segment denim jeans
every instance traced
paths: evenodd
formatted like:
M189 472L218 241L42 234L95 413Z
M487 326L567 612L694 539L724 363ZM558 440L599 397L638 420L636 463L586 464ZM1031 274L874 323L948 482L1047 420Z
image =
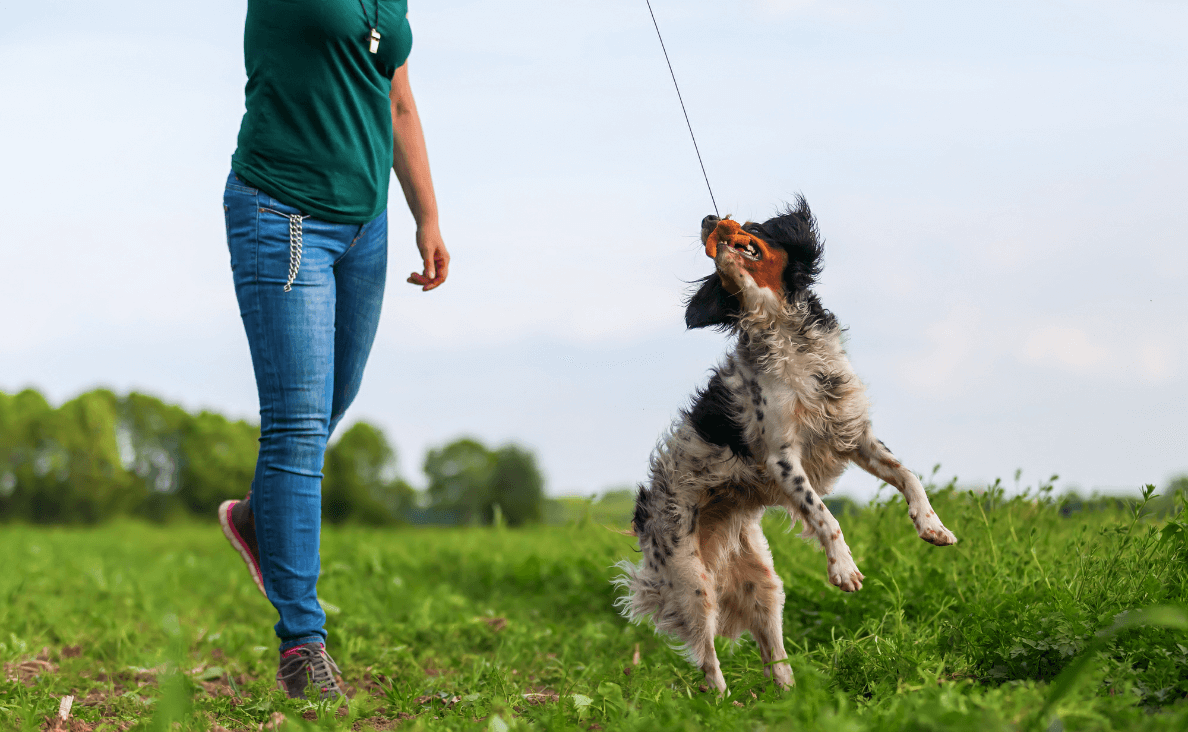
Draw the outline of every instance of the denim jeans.
M325 614L318 602L316 587L320 566L321 471L328 439L356 394L378 325L387 268L387 211L367 224L338 224L311 218L243 182L233 172L228 176L224 196L225 221L235 290L252 358L259 397L261 430L259 454L250 492L265 590L280 616L275 628L282 652L306 642L325 642Z

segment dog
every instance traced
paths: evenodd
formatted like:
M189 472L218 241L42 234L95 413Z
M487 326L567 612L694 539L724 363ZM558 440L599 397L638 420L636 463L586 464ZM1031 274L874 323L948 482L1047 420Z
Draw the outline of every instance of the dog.
M939 547L954 544L957 537L942 524L917 477L897 460L872 430L867 397L844 352L841 326L811 290L822 268L823 247L815 219L800 195L793 205L761 224L707 216L701 225L701 241L716 267L688 300L685 317L687 328L715 327L737 336L733 348L652 453L648 485L640 485L631 526L643 557L638 564L623 559L618 584L627 591L615 603L635 623L650 617L658 632L675 636L690 661L704 671L707 685L724 694L726 686L712 640L716 635L733 639L748 630L758 645L767 676L784 688L792 681L782 637L783 587L759 521L767 507L779 507L805 526L804 537L818 539L827 558L829 582L849 593L861 588L864 577L855 564L838 523L822 500L851 462L901 491L919 537Z

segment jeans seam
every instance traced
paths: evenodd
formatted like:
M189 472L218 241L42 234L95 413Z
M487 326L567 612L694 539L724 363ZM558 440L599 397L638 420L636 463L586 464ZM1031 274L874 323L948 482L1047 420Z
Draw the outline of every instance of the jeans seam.
M255 230L253 240L253 255L254 259L253 276L252 280L253 284L258 286L261 282L260 275L260 210L257 204L255 213ZM257 308L261 304L257 301ZM258 205L258 195L257 197L257 203Z
M266 328L261 325L258 331L260 357L264 363L265 385L269 391L267 403L272 404L276 401L275 366L272 362ZM253 244L256 263L253 274L253 283L256 317L261 320L264 309L260 271L260 207L256 206L256 224ZM271 598L276 596L274 592L269 592L271 584L271 571L275 557L274 548L271 541L266 540L260 553L262 561L261 572L267 595ZM268 524L268 512L269 496L265 496L263 501L258 501L257 506L256 517L264 520L256 522L262 526ZM266 482L263 472L268 471L266 462L261 476L261 490ZM258 543L261 536L264 532L257 531Z
M366 227L372 224L378 217L369 222L359 225L359 229L358 231L344 252L336 259L332 262L332 266L336 266L349 254L350 254L356 244L363 236Z
M331 265L333 267L339 264L353 249L355 245L359 238L357 235L351 242L343 253L332 262Z
M266 328L260 327L259 332L260 352L269 393L267 402L275 408L280 392L276 380L277 369L271 359L269 342ZM268 598L276 597L275 591L271 591L271 572L275 558L275 548L272 541L264 541L266 550L261 552L261 558L266 559L267 565L262 564L261 572ZM257 517L263 519L260 525L269 525L269 506L271 495L256 504L263 510L256 513ZM257 279L254 287L257 313L263 313L263 298L262 287ZM265 479L269 464L265 461L261 475L261 484L268 483ZM259 538L264 532L257 531L259 545Z

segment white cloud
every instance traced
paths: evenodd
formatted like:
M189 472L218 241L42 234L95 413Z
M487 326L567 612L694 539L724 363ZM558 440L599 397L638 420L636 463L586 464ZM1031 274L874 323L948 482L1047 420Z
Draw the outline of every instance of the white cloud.
M969 383L969 371L980 349L986 342L988 334L982 323L982 312L977 306L969 303L958 303L941 319L926 327L923 332L930 344L927 350L902 360L899 369L902 379L917 393L935 397L961 392Z
M1158 382L1168 380L1174 376L1177 370L1177 365L1173 354L1168 346L1161 344L1147 343L1140 346L1137 351L1139 371L1152 381Z
M761 13L777 17L800 16L810 16L818 18L845 19L861 17L871 12L871 3L851 0L836 0L832 2L824 0L755 0L756 4Z
M1070 374L1084 378L1098 378L1112 381L1138 379L1152 383L1161 383L1173 378L1177 371L1177 358L1173 343L1157 342L1149 327L1144 328L1128 327L1123 323L1112 323L1105 327L1089 325L1051 324L1036 326L1027 333L1019 351L1020 360L1029 365Z
M1030 364L1063 370L1082 375L1099 373L1110 359L1112 351L1106 345L1093 339L1082 328L1063 326L1046 326L1032 330L1025 340L1023 352L1024 360Z

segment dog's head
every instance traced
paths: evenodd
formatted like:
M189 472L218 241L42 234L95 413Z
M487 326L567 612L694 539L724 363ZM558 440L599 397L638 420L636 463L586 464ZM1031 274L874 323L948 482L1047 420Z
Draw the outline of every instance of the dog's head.
M762 223L747 222L743 224L711 215L702 220L701 238L707 255L715 261L716 271L702 280L699 288L689 299L686 311L686 323L689 328L713 327L730 328L736 323L741 312L767 311L774 316L781 312L785 304L807 297L815 307L820 308L809 291L820 272L823 249L814 217L803 197L798 197L794 206L789 206L780 214Z

